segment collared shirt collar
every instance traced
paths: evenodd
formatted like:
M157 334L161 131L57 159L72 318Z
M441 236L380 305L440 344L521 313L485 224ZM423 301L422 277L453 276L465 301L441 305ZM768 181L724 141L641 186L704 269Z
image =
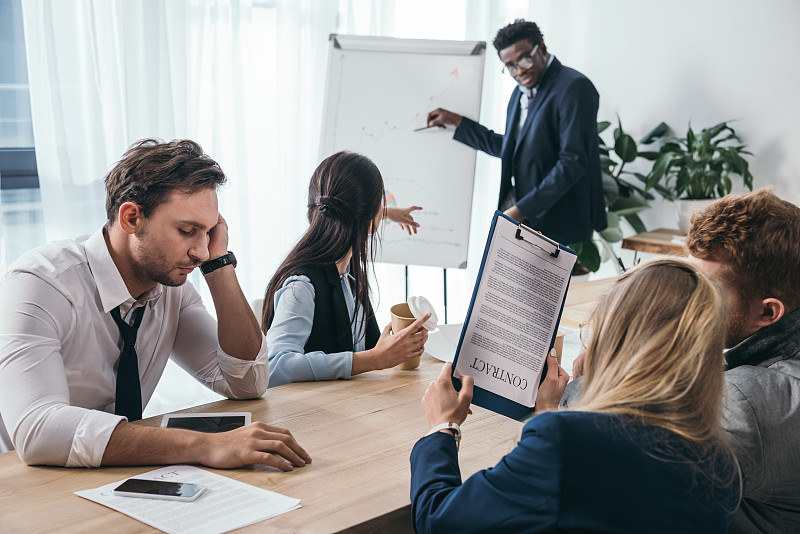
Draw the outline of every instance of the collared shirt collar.
M725 356L728 370L743 365L767 367L778 361L788 359L800 353L800 337L797 330L800 329L800 308L785 316L775 323L762 328L726 352Z
M340 275L340 278L345 279L352 280L350 281L355 281L354 277L351 273L351 267L349 263L348 264L345 273Z
M87 260L90 269L96 282L98 293L105 313L120 305L120 314L125 317L135 305L141 306L149 303L151 308L163 294L163 286L159 283L152 289L144 294L137 300L131 296L123 279L112 259L104 237L104 228L101 228L89 237L85 245Z

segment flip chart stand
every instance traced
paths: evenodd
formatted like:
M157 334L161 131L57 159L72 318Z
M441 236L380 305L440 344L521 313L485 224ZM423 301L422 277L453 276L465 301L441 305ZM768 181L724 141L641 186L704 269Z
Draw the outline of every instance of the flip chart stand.
M443 287L444 309L444 324L448 324L448 318L447 309L448 305L447 292L447 269L443 267Z
M409 266L405 264L404 268L405 274L405 302L408 302L409 298Z

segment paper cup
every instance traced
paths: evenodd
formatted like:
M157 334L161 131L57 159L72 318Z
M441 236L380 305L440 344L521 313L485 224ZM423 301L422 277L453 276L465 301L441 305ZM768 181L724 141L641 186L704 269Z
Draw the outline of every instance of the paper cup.
M556 338L555 340L554 347L556 350L558 363L561 364L562 358L563 346L564 338L566 333L562 330L558 330L556 334Z
M391 316L392 334L396 333L409 326L416 320L410 309L408 303L399 303L390 308ZM420 357L418 356L409 359L397 365L396 368L408 370L417 368L420 363Z

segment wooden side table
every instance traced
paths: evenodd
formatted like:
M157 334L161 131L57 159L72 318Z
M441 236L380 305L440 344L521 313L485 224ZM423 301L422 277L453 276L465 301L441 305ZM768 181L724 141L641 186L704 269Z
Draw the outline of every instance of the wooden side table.
M682 241L684 237L678 230L661 228L656 230L642 233L623 239L621 247L627 249L634 251L634 264L637 263L638 252L643 252L681 256L688 256L688 252L685 247ZM680 242L673 238L681 238Z

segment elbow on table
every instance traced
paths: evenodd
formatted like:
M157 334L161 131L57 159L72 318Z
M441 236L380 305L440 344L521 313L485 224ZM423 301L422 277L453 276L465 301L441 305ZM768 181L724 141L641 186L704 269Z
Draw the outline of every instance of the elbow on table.
M10 439L21 461L28 465L70 466L70 457L74 449L78 456L91 456L92 450L86 450L86 440L81 438L81 429L94 427L82 425L84 420L91 411L57 402L51 402L30 410L14 423L5 422ZM116 421L119 417L108 414ZM97 434L89 432L90 436Z
M261 380L250 388L244 389L238 389L231 387L229 387L227 392L223 394L230 400L253 400L261 397L266 393L269 383L269 378L268 376L263 380Z
M66 466L66 458L61 458L59 454L54 453L52 445L45 440L41 439L23 439L14 439L14 445L18 456L23 463L30 466L40 465L61 466Z

